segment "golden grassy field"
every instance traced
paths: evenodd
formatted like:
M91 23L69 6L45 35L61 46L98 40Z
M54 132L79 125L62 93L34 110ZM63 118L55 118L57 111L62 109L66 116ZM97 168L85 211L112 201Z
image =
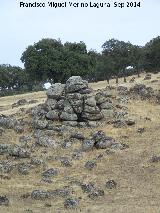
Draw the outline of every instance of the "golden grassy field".
M129 145L129 148L124 150L117 150L111 155L106 154L104 150L94 150L83 154L82 159L73 161L73 166L69 168L62 167L59 161L52 160L48 160L47 168L59 168L60 173L57 177L53 179L53 183L41 183L41 173L43 168L39 167L35 168L27 175L19 175L17 171L13 171L11 174L7 174L5 178L0 178L0 195L6 195L10 201L10 205L7 207L0 206L0 213L19 213L23 212L34 213L59 213L63 212L114 213L160 213L160 162L152 163L149 161L154 154L160 156L160 105L155 104L148 101L132 100L128 102L128 111L131 116L135 118L136 122L134 126L123 128L115 128L110 124L93 129L82 129L78 131L85 133L86 136L97 129L106 131L106 135L114 137L117 141ZM20 196L31 192L36 189L41 189L45 190L54 189L69 185L71 180L77 180L85 182L93 182L105 191L105 195L94 201L89 199L78 186L72 185L75 197L81 197L79 205L75 210L65 210L63 204L64 198L51 199L43 201L33 200L30 198L25 199ZM0 98L0 114L10 115L17 113L17 117L21 117L29 119L25 113L20 110L21 107L11 109L11 105L20 99L24 98L27 100L37 99L38 103L43 103L46 98L45 92L36 92L27 94ZM80 143L77 143L69 149L50 150L43 148L35 148L32 155L35 155L42 159L46 160L48 156L70 156L74 149L79 147ZM156 89L160 89L160 74L152 75L152 79L147 81L143 81L144 75L142 74L140 78L136 78L135 83L123 83L123 79L120 79L119 85L124 85L128 87L132 86L136 83L143 83ZM17 135L13 130L7 130L5 134L0 137L0 143L19 143L18 140L21 135ZM91 171L86 170L84 167L85 162L94 158L103 152L104 156L98 160L96 168ZM105 186L106 180L114 179L118 185L116 189L108 190ZM104 88L108 85L106 81L94 83L89 84L95 90ZM141 134L137 132L137 128L145 128L145 132ZM28 108L38 104L34 104L23 106L23 108ZM30 135L31 133L29 129L25 129L25 134ZM111 80L110 84L115 86L115 80ZM24 159L16 159L15 162L18 163ZM4 156L0 156L0 160L4 159ZM156 82L152 82L152 80L159 80ZM132 78L128 77L127 81ZM148 116L150 120L146 119Z

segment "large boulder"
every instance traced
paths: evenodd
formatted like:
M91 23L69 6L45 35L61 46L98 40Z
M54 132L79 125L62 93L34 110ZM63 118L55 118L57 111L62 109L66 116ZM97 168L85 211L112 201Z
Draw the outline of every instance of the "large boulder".
M48 89L46 95L47 93L48 98L54 99L59 100L57 99L61 98L62 95L64 91L64 85L60 83L56 83L54 84Z
M82 79L80 76L73 76L71 77L66 81L65 90L66 93L70 93L77 92L84 89L88 88L88 82L83 80Z

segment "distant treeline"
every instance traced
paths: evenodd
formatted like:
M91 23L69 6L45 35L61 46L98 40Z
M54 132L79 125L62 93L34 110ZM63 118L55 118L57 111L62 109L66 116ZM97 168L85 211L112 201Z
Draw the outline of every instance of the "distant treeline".
M70 76L77 75L81 76L89 81L109 80L112 78L116 78L117 83L119 77L124 77L124 81L126 76L135 74L139 75L142 71L151 72L159 72L160 68L160 36L149 41L145 46L134 45L129 42L120 41L115 39L107 40L102 46L102 52L98 53L94 50L87 51L86 43L82 42L76 43L67 42L62 44L61 40L49 39L43 39L33 45L28 46L26 50L22 54L21 60L24 64L25 69L15 66L0 64L0 96L25 92L42 90L45 82L55 83L56 82L65 82Z

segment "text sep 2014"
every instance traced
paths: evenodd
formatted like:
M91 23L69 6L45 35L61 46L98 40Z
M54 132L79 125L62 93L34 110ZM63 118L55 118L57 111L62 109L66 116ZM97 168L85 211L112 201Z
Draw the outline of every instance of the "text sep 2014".
M46 4L47 3L34 2L32 3L20 2L20 7L24 7L28 8L35 7L47 7L58 8L62 8L67 7L67 6L76 8L81 7L86 7L97 8L110 7L112 6L111 3L103 2L97 2L99 3L91 2L87 3L87 2L55 2L49 2ZM141 7L141 2L125 2L127 3L119 2L114 2L113 5L113 7L117 7L121 8L126 7Z

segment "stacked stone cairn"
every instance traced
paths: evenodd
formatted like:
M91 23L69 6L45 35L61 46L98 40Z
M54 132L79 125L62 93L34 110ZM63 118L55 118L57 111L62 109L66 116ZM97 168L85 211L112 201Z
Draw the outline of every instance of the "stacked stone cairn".
M47 99L45 103L45 117L47 120L58 121L62 121L64 125L73 126L82 126L80 127L94 125L94 123L103 119L108 118L113 116L114 112L113 106L111 100L108 96L106 92L100 91L96 93L90 88L88 86L88 82L84 80L79 76L71 76L66 82L66 84L56 83L51 86L47 91Z

